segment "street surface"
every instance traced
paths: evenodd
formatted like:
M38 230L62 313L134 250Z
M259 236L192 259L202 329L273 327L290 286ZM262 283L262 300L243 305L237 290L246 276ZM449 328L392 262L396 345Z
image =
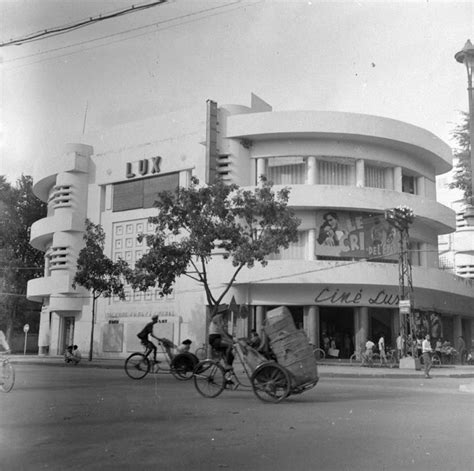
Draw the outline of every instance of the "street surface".
M121 369L88 368L16 364L17 379L14 389L8 394L0 394L0 470L50 470L239 470L265 471L308 470L367 471L378 470L467 471L474 468L474 396L460 391L459 386L473 381L465 378L331 378L323 377L315 388L278 404L264 404L250 391L225 391L216 399L205 399L198 394L192 382L181 382L166 374L151 375L140 381L130 380Z

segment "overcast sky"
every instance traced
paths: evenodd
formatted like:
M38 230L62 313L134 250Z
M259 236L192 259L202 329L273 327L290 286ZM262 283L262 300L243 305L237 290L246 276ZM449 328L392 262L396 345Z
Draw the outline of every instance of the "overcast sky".
M66 143L80 140L87 108L87 126L105 126L201 104L205 113L205 100L211 99L220 103L250 104L250 93L254 92L273 106L273 110L330 110L366 113L397 119L425 128L449 143L451 129L461 120L460 111L467 111L467 77L465 68L453 59L468 38L474 40L474 1L402 1L398 2L267 0L169 0L165 4L29 44L1 47L0 173L13 183L21 174L32 174L37 156L54 155ZM49 28L65 25L130 7L134 0L0 0L0 43ZM134 4L153 3L148 0Z

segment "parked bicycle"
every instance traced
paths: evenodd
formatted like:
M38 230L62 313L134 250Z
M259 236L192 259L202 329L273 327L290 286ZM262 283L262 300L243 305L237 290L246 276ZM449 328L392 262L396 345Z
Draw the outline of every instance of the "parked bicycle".
M193 372L195 367L199 361L195 355L189 352L178 354L172 357L161 342L157 342L160 348L161 357L165 357L165 367L162 361L156 362L149 358L152 351L150 348L145 348L143 353L139 352L132 353L126 360L124 366L125 372L131 379L138 380L143 378L148 374L152 372L157 374L161 370L165 373L170 373L177 379L182 381L189 380L193 377Z
M380 355L377 353L372 353L372 355L367 354L365 351L360 351L352 354L349 360L351 365L360 364L359 366L372 367L376 364L380 364Z
M313 348L313 351L316 361L319 361L324 360L326 355L324 350L320 348Z
M11 391L14 385L15 379L15 371L14 367L7 356L4 355L10 352L6 351L1 353L0 364L0 391L7 393Z

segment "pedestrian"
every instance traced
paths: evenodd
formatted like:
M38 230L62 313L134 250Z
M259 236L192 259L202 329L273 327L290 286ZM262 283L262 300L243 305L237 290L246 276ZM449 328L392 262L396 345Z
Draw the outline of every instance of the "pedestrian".
M253 348L258 350L261 344L261 339L259 335L255 329L252 329L250 333L249 345Z
M72 353L71 362L75 365L76 365L81 361L82 357L82 355L77 345L73 345L72 349Z
M385 350L385 344L384 335L382 334L379 339L378 342L378 346L380 357L381 363L384 364L387 362Z
M396 343L398 359L399 361L402 357L403 353L403 346L404 344L403 339L401 333L399 333L397 338L396 339Z
M372 365L373 355L373 350L375 346L375 343L369 339L368 339L365 345L365 354L367 361L369 365Z
M465 342L462 336L459 336L458 338L457 349L459 355L459 359L462 365L463 364L465 363L466 352L467 354L466 346Z
M424 340L422 342L422 354L424 366L425 378L431 379L432 378L429 374L432 364L431 357L432 349L430 341L430 336L426 335Z

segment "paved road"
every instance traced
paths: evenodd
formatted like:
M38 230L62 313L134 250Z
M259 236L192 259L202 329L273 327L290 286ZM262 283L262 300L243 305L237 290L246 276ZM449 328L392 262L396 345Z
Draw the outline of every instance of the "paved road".
M395 470L438 471L471 469L474 460L473 395L460 392L460 385L470 381L463 378L436 378L430 381L419 378L322 378L316 388L277 405L261 403L250 391L225 392L217 399L206 399L199 396L191 382L179 382L168 375L154 375L137 382L128 379L120 369L73 368L17 364L17 384L10 394L0 394L0 470L136 470L272 470L352 470Z

